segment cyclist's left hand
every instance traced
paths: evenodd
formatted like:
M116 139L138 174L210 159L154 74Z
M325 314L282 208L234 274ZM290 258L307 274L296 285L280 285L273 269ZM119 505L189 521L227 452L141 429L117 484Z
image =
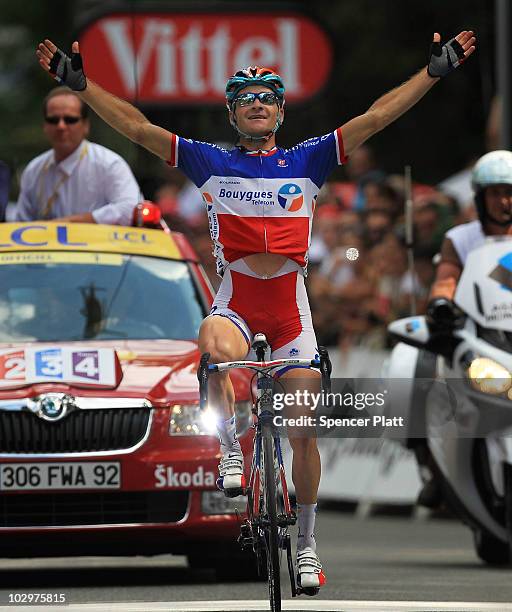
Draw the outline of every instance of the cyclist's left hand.
M466 60L475 50L476 38L473 31L463 31L443 45L441 45L441 37L439 33L435 33L433 39L430 49L429 63L427 67L428 74L432 77L443 77L455 69Z

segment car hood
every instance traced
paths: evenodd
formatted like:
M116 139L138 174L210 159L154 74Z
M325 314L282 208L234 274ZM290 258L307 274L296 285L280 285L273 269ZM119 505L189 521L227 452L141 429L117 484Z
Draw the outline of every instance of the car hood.
M199 356L197 342L176 340L133 340L121 341L110 341L57 343L64 348L82 347L86 344L88 349L110 348L115 350L120 368L115 385L99 388L89 385L85 386L72 383L44 382L14 384L11 388L0 388L0 399L33 396L41 393L56 392L70 393L74 395L110 397L145 397L155 405L168 402L193 401L197 399L198 385L196 373ZM32 348L45 349L45 344L0 344L0 351Z

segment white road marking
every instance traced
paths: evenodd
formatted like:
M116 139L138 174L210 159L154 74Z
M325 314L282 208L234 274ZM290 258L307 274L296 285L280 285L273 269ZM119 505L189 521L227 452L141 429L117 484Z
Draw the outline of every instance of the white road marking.
M3 569L14 570L31 570L67 569L71 567L75 570L84 569L92 569L99 572L105 569L125 569L136 568L141 569L142 563L144 571L149 571L153 568L180 568L187 569L187 557L178 555L160 555L153 557L99 557L49 558L0 558L0 573Z
M512 611L512 604L506 603L480 602L392 601L327 600L305 600L301 598L294 600L284 600L282 607L283 611L340 612L462 612L501 612ZM212 612L240 612L269 611L269 601L261 600L229 601L149 602L136 602L75 604L46 606L42 605L32 606L19 605L6 607L0 607L0 612L56 612L62 608L63 612Z

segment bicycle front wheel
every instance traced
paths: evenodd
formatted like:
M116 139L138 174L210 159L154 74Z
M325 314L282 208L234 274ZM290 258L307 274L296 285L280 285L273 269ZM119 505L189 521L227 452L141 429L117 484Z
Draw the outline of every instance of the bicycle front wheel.
M275 451L272 427L264 427L263 435L264 493L265 512L268 522L268 526L265 532L266 551L268 575L269 598L272 612L281 612L281 593L280 570L280 550L278 516L277 507L278 503L276 486Z

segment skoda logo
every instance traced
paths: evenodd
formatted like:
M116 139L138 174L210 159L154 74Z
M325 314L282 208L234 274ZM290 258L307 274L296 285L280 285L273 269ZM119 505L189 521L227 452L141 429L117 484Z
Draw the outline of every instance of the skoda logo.
M74 407L73 398L63 394L54 394L50 393L41 396L37 402L37 414L39 417L48 421L56 421L62 419L67 413L70 408Z

